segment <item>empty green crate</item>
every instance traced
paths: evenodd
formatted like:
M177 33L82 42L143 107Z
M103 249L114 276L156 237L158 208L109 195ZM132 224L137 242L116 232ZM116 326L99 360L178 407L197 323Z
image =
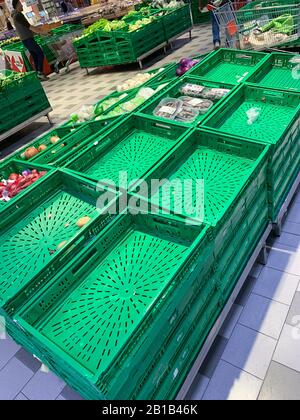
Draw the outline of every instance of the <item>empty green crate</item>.
M87 180L58 171L54 171L43 179L28 192L15 200L14 204L9 206L1 212L1 237L0 254L2 262L0 269L0 289L1 293L0 302L0 308L10 299L25 289L24 294L20 297L21 301L31 295L51 277L53 268L59 269L65 257L76 249L81 247L113 219L114 215L107 212L105 206L110 207L111 203L115 203L119 195L109 190L105 196L111 198L101 206L100 200L104 193L98 191L97 185ZM81 228L77 226L77 221L83 217L90 217L89 222ZM34 278L43 269L43 281L35 283Z
M268 55L260 52L244 51L228 49L221 49L211 54L209 54L205 60L191 69L188 75L198 76L217 82L236 85L247 80L247 79L258 67L267 56Z
M179 99L181 97L188 96L181 92L181 88L186 84L189 83L207 87L208 88L219 88L232 90L235 86L224 83L213 82L195 77L186 76L179 79L175 84L171 83L170 87L165 90L157 98L147 101L146 105L142 106L138 113L154 116L159 120L164 121L172 121L172 119L165 118L156 116L155 112L161 101L167 98L175 98ZM208 110L206 114L199 114L192 122L177 121L184 125L193 126L199 123L213 110L216 105L220 100L214 101L214 105ZM191 96L191 107L194 108L193 101L197 101L197 98Z
M214 226L224 223L224 216L231 224L232 210L237 207L244 206L245 196L242 200L242 194L250 194L250 202L257 185L256 181L263 169L262 179L258 183L265 183L265 189L267 188L266 173L268 148L261 144L232 139L230 136L225 136L196 129L190 133L160 162L152 169L146 180L156 179L169 181L150 189L148 194L149 206L162 213L168 212L179 217L189 218L190 222L198 220ZM138 190L137 195L145 198Z
M130 188L131 184L141 178L161 159L169 152L186 133L187 129L178 124L167 123L163 124L159 123L153 118L145 118L138 116L132 116L121 122L105 133L105 138L100 141L99 144L93 144L65 166L66 168L84 176L97 182L102 181L115 187ZM90 142L100 140L99 136L96 135Z
M58 127L58 128L51 130L47 133L29 143L24 147L15 152L13 155L14 158L20 160L25 160L30 162L34 161L38 161L40 163L46 163L46 161L43 161L42 156L43 156L55 147L59 146L60 147L69 136L75 131L73 127ZM36 155L30 159L26 159L24 155L25 151L30 147L34 147L37 149L41 146L46 146L46 149L41 151ZM54 141L58 140L55 144L54 142ZM51 138L53 138L52 141L51 143ZM59 140L56 139L59 138Z
M272 53L269 57L252 76L249 77L248 81L256 84L260 86L275 89L294 91L300 92L300 60L299 55L294 55L282 53Z
M190 277L198 278L197 273L187 269L195 265L207 266L210 243L205 227L194 227L149 215L130 216L125 214L116 220L113 226L92 246L67 266L63 273L59 273L54 280L15 317L17 321L39 346L43 347L55 358L58 368L67 372L70 364L70 371L77 372L77 378L73 377L74 382L80 383L80 377L89 378L93 384L96 380L100 398L108 398L116 393L116 389L109 389L109 383L119 380L115 387L120 386L127 379L133 365L142 365L143 357L147 358L147 351L153 351L150 333L157 334L157 328L161 330L157 345L162 342L172 327L171 319L177 306L184 308L183 295L176 294L178 302L171 299L178 287L188 290ZM95 292L98 297L93 306L88 303ZM81 341L81 349L76 348L75 342ZM71 318L64 315L65 310L70 311ZM98 278L102 279L97 287L94 281ZM65 286L60 282L62 274L65 280ZM102 388L106 383L108 388L107 392ZM64 300L57 297L64 293ZM130 388L134 389L133 377ZM134 273L136 282L131 282ZM77 308L77 312L73 312L72 307ZM83 304L86 295L87 305ZM67 325L68 335L64 334ZM84 306L86 315L82 316ZM96 309L98 317L93 316Z
M285 136L287 136L295 121L299 118L300 104L300 94L291 92L270 90L250 85L242 85L229 96L225 100L216 111L211 114L202 125L222 132L270 144L276 144ZM255 115L251 121L250 110L254 110Z
M43 163L57 167L62 167L70 161L74 159L74 157L88 146L90 145L89 140L96 134L101 135L110 127L118 121L118 118L110 118L97 121L91 121L83 124L75 130L65 139L44 152L43 154L37 156L34 162Z

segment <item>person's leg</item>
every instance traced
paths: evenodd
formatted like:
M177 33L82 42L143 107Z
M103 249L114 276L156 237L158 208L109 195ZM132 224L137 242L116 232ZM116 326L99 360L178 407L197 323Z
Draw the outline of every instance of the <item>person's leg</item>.
M214 14L212 12L212 28L213 38L213 42L215 46L220 46L221 41L220 38L220 31L219 24Z
M24 41L23 40L24 44L32 56L35 66L37 72L41 74L43 73L44 54L43 51L33 38Z

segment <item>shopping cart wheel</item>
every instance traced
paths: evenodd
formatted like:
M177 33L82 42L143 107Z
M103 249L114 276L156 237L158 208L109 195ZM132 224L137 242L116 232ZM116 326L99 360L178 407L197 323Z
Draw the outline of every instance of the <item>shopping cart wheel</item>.
M54 65L54 69L55 73L59 74L60 70L59 69L59 64L57 61Z
M70 68L71 60L69 60L66 62L65 69L65 73L69 73L70 72Z

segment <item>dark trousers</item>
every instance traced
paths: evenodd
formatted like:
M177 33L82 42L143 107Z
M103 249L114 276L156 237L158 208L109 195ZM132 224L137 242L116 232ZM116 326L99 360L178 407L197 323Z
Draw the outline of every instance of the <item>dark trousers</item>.
M43 69L44 55L43 51L33 38L29 38L31 39L24 40L22 41L27 50L29 51L33 59L35 67L37 72L43 72Z
M213 42L215 45L218 41L220 44L220 31L219 24L214 14L212 13L211 12L212 16L212 28L213 38Z

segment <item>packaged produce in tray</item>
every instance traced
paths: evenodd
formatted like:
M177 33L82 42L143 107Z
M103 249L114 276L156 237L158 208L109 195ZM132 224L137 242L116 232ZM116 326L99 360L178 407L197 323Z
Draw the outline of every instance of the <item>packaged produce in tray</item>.
M183 95L196 97L200 97L201 95L201 94L205 88L206 87L201 85L190 83L186 83L181 87L180 91Z
M202 115L207 113L208 111L214 104L211 100L203 99L196 98L188 96L183 96L179 98L183 103L183 107L186 108L192 108L197 114L198 116L199 112Z
M225 96L230 92L230 89L216 88L206 88L201 92L200 97L204 99L208 99L213 101L217 101L221 99Z
M154 115L158 117L174 120L182 109L183 108L183 104L181 100L176 99L172 98L164 98L155 109L153 112Z

